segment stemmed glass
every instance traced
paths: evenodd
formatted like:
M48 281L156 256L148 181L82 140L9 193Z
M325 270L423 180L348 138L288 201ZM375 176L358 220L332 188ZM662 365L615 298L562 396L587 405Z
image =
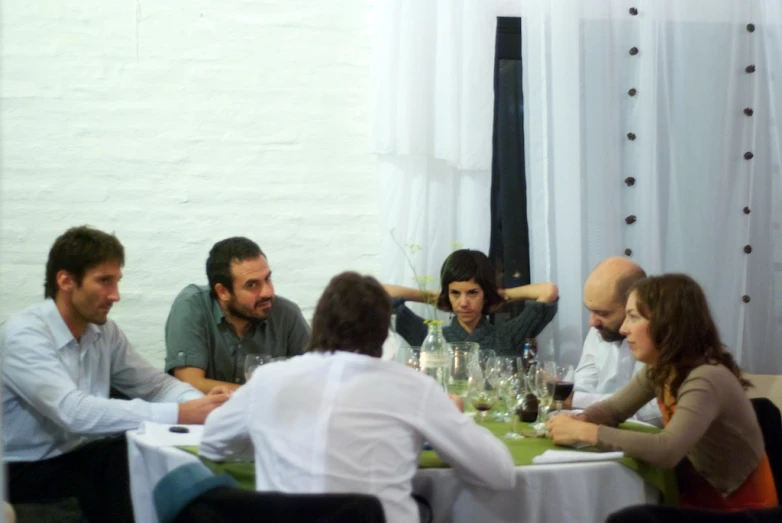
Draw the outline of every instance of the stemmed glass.
M532 363L529 368L525 377L527 388L538 400L538 414L536 422L531 427L539 434L545 431L548 411L550 407L550 399L548 396L548 388L545 379L546 375L546 371L544 370L545 364L536 363Z
M477 418L479 422L484 422L486 417L486 412L492 409L497 399L497 390L490 384L493 379L491 369L487 370L488 376L484 373L477 361L471 361L469 366L468 390L467 395L469 400L472 405L478 412Z
M568 364L558 365L552 361L548 361L544 363L545 369L544 379L546 384L548 395L552 397L556 405L556 412L562 411L562 402L568 398L573 391L574 383L574 370L573 365Z
M416 370L420 370L420 346L415 346L413 347L400 347L396 354L396 361Z
M490 366L493 360L496 356L495 350L490 349L478 350L477 354L478 362L482 370L486 371L487 366Z
M523 436L516 432L516 423L518 418L516 412L521 405L524 395L526 386L523 383L523 368L521 365L521 358L507 357L503 359L502 367L506 377L501 381L500 390L507 412L505 421L512 422L511 428L507 433L503 435L503 439L514 440L523 439Z
M249 381L253 373L258 367L267 363L270 363L273 359L271 355L261 354L251 354L246 356L244 364L244 370L245 380Z
M477 357L479 344L474 342L453 342L448 344L451 357L447 388L448 392L456 395L465 400L468 392L468 386L470 375L470 365L477 363Z
M495 409L492 414L492 419L499 421L510 421L508 404L511 395L514 405L516 393L512 390L513 370L513 358L508 357L498 356L487 361L487 367L490 373L490 383L494 389L498 391L501 408Z

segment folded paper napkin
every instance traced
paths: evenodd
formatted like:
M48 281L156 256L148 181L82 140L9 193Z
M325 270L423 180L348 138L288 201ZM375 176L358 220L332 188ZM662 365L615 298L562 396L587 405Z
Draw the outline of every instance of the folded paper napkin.
M581 462L604 461L618 460L624 457L624 453L619 451L613 452L588 452L564 450L547 450L532 460L534 464L543 464L564 463Z

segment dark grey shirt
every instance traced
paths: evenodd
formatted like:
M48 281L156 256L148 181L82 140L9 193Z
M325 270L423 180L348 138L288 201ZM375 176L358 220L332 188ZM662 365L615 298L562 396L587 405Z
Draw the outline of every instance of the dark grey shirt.
M443 335L447 342L469 341L478 342L481 349L493 349L497 355L521 356L525 339L536 337L554 317L558 309L558 301L547 303L527 300L521 313L495 328L484 316L477 327L469 334L454 317L449 326L443 327ZM426 337L428 329L423 318L417 315L405 305L405 300L396 297L392 301L393 311L396 315L396 332L413 346L420 346Z
M174 300L165 326L166 354L165 370L170 373L177 367L189 366L205 369L205 378L236 383L244 383L244 361L247 354L266 354L276 357L291 357L302 353L308 343L310 330L299 308L295 303L280 296L275 296L270 316L267 320L255 322L245 336L240 340L216 300L212 299L208 287L191 284L184 288Z

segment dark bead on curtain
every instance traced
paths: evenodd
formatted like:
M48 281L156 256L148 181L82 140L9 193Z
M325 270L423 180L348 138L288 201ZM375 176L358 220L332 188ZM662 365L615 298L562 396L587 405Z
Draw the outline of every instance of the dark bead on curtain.
M750 296L748 295L743 295L742 297L742 301L745 303L749 303L750 301Z
M752 248L751 245L746 245L743 249L744 253L749 254L752 252Z
M637 47L633 47L629 50L629 54L632 56L638 55L639 51Z
M637 94L637 90L634 88L630 88L628 92L628 95L632 97L636 95Z
M746 66L745 71L748 73L754 73L756 70L756 68L754 64L753 64Z
M751 160L754 156L755 155L751 152L745 152L744 155L744 159L747 160Z
M631 256L633 251L629 248L627 248L624 250L624 254L627 256Z
M629 10L630 15L634 16L638 15L638 9L634 7L631 7Z
M627 134L627 139L631 141L633 141L636 139L636 135L634 133L630 132L628 133Z
M744 111L743 111L746 116L752 116L754 113L753 109L748 107L749 108L745 108Z
M629 187L634 185L635 183L635 178L633 177L627 177L626 179L625 177L624 183Z
M750 214L751 211L749 207L744 207L743 211L746 215Z
M636 216L634 215L629 215L631 216L627 216L625 219L626 224L630 225L636 222Z
M746 25L746 30L751 33L755 31L755 25L751 23L750 23Z

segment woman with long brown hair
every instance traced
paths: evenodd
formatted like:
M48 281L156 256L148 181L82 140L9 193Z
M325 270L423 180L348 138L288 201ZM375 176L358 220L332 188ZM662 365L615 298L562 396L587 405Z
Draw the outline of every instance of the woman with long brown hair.
M584 442L606 449L623 451L627 455L662 468L677 467L681 506L728 510L773 507L778 503L775 486L758 421L745 391L751 385L721 341L701 287L689 276L681 274L666 274L643 279L634 286L626 306L626 318L620 331L626 338L635 358L646 364L646 369L636 374L632 381L610 398L588 407L581 416L556 416L549 420L548 427L555 443L567 445ZM666 427L659 434L646 434L613 428L656 396Z

